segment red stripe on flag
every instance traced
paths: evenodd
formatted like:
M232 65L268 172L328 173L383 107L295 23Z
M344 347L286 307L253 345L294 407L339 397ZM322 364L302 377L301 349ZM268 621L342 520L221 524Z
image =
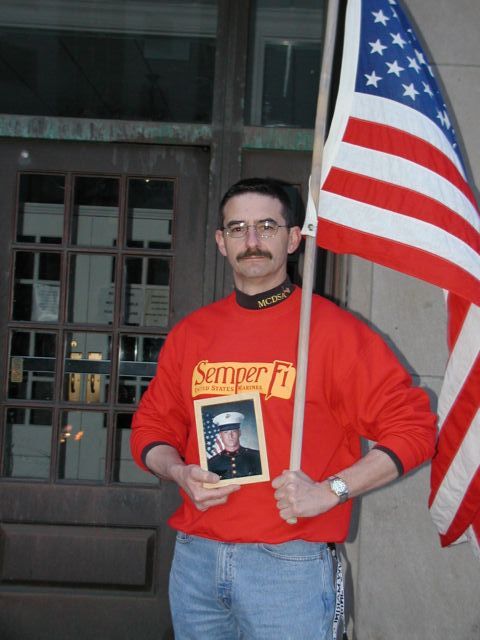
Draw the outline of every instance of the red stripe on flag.
M332 167L324 184L322 190L340 195L345 197L426 222L442 229L466 243L477 252L480 247L480 236L468 222L454 211L439 201L409 189L363 175L335 167Z
M452 293L449 293L447 297L448 326L447 331L447 340L450 353L455 345L470 307L470 302L467 300Z
M464 497L452 523L446 532L440 534L440 538L442 547L450 545L463 535L471 524L473 522L478 524L480 517L480 470L479 468L464 496ZM476 534L479 541L478 528L477 527Z
M442 486L442 482L452 463L457 456L464 439L468 432L478 409L478 391L480 387L480 356L478 356L466 380L442 426L437 445L437 452L432 461L431 470L431 491L429 499L430 507L440 491L447 491L452 494L450 500L454 502L456 494L465 491L452 521L447 531L440 535L442 547L452 543L464 533L480 509L480 467L476 472L466 489L460 484L456 488Z
M478 409L478 402L477 398L480 387L480 356L478 356L465 383L455 399L453 406L444 421L439 436L437 446L437 452L432 462L430 506L434 500L443 479L458 451L463 440L469 429Z
M468 184L453 162L437 148L425 140L409 133L384 124L359 119L351 117L347 125L343 140L349 143L401 157L423 166L441 176L458 188L470 201L476 209L475 199Z
M338 253L352 253L369 260L377 262L387 267L399 270L407 274L427 281L437 286L453 291L459 295L470 299L476 304L480 306L480 288L477 279L460 267L438 256L405 244L351 228L321 217L318 221L317 242L320 246ZM321 214L328 216L328 211Z

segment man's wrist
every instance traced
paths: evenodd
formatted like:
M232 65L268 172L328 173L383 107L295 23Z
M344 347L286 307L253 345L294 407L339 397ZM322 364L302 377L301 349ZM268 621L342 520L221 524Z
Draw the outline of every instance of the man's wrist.
M318 491L318 503L320 509L318 513L323 513L335 507L339 504L339 497L332 491L330 487L329 480L327 479L316 483Z
M161 479L178 482L177 478L181 478L181 470L185 465L183 461L180 457L176 449L170 445L164 444L160 444L149 450L146 456L145 463L148 469L156 476Z
M178 461L180 462L175 462L171 464L168 470L168 475L172 481L174 481L177 485L182 486L183 478L183 473L186 466L183 461Z

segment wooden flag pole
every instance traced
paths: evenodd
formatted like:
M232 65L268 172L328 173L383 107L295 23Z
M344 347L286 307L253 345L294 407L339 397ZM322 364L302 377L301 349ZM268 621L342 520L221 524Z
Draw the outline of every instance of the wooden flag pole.
M318 206L321 182L321 172L332 71L339 6L339 0L329 0L325 33L325 38L319 86L309 191L309 206L307 206L307 218L303 231L306 236L302 282L302 291L297 363L297 377L294 402L293 424L290 459L290 470L300 470L301 458L308 361L311 307L316 257L316 235ZM308 209L312 207L311 202L316 216L308 221ZM296 517L287 521L293 525L296 521Z

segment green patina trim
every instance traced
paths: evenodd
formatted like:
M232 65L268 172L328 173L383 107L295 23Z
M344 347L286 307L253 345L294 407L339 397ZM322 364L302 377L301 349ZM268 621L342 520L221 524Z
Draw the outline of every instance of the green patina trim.
M247 149L260 149L304 151L312 151L313 147L314 131L310 129L303 129L272 127L245 127L243 137L243 147Z
M187 144L204 145L210 143L212 129L210 125L200 125L180 123L160 123L114 120L51 117L39 116L27 116L0 114L0 137L70 141L153 143L154 144Z
M210 145L212 138L212 126L206 124L200 125L189 123L158 123L131 121L15 115L0 114L0 137L11 138L90 142L119 142L190 145ZM246 149L275 150L312 151L314 132L310 129L271 127L256 127L248 126L243 129L242 147Z

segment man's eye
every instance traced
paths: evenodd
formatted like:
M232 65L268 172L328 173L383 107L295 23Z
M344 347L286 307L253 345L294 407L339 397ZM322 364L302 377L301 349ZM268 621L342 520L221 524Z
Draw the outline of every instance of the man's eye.
M264 231L273 230L271 229L276 229L277 225L277 222L267 220L260 223L258 223L259 230Z
M244 227L244 225L242 224L238 224L234 225L229 225L228 228L229 231L234 233L238 233L243 231Z

